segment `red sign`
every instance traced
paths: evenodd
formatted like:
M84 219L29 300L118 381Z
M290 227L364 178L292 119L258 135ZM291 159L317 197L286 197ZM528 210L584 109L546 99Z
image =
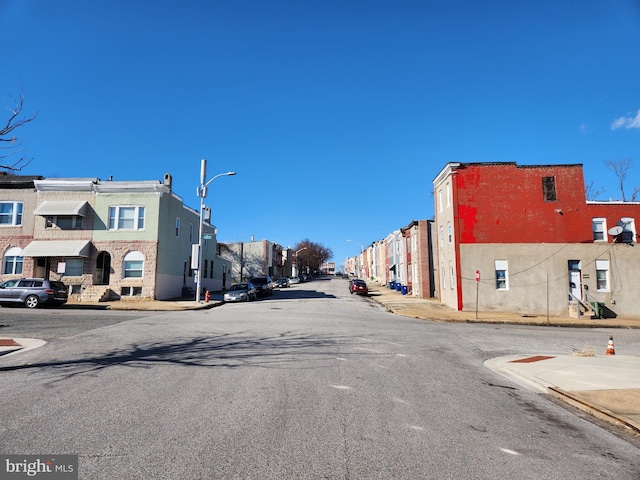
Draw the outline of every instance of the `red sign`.
M478 282L480 281L480 272L481 271L477 270L475 272L475 281Z

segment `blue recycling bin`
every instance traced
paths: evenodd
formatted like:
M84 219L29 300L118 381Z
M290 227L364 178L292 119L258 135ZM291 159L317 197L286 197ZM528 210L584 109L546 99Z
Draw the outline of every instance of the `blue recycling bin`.
M393 290L396 288L395 285L395 281L390 281L389 283L389 287L392 291Z
M401 291L402 286L399 282L397 283L396 284L396 291Z
M403 285L402 288L402 295L406 295L408 290L406 285Z

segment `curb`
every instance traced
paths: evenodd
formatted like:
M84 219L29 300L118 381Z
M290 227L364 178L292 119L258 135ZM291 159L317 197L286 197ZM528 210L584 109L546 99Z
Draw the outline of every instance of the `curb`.
M574 395L557 387L547 387L552 396L581 410L596 418L611 424L622 428L636 435L640 435L640 425L632 420L620 416L614 413L586 402Z

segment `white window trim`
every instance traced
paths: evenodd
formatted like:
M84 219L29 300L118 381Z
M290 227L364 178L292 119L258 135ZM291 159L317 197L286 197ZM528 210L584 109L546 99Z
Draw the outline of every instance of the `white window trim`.
M22 225L23 215L24 211L23 202L15 201L0 201L0 204L13 204L11 215L12 219L11 223L0 223L0 227L13 227Z
M596 286L597 292L610 292L610 279L609 260L595 260L596 276ZM606 284L605 288L598 288L597 281L598 283L598 276L596 272L603 271L605 272L605 278Z
M496 285L496 290L501 291L505 291L509 290L509 279L508 260L494 260L494 266ZM498 288L498 281L497 272L499 271L505 271L505 276L504 278L505 282L505 288Z
M131 251L126 254L123 259L122 274L122 278L138 278L142 279L144 276L144 256L141 252L135 251ZM143 262L140 269L141 275L139 276L128 276L127 273L129 270L134 271L131 269L127 270L126 266L128 262Z
M10 275L19 275L23 273L23 264L22 249L18 247L10 247L5 253L3 260L2 270L3 274ZM12 258L12 271L4 273L6 268L8 258ZM15 268L20 265L19 269Z
M630 217L623 217L619 220L624 224L623 227L625 231L631 231L633 236L632 241L632 242L636 243L636 231L634 218Z
M124 230L131 231L144 230L146 210L144 206L140 205L116 205L116 206L109 206L108 229L112 231ZM120 215L120 209L130 209L134 208L133 228L118 228L121 220ZM112 219L111 212L114 211L113 222L112 226ZM141 218L141 214L140 216L141 209L143 213Z
M608 241L607 237L606 218L592 218L592 226L593 238L594 242L606 242ZM602 238L596 240L596 233L601 233ZM602 225L602 230L595 228L599 225Z

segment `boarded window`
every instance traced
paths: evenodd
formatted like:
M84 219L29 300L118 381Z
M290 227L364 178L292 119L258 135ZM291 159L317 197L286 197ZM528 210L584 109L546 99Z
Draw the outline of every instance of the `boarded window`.
M557 201L555 177L551 176L549 177L542 177L543 198L545 202L553 202Z

